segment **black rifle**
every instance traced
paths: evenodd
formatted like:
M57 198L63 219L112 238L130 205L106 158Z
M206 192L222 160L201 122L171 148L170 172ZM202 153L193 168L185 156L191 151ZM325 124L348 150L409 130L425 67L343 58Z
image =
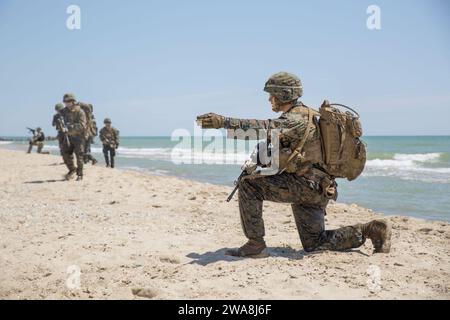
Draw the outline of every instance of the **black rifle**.
M242 178L243 177L248 174L247 173L244 169L239 176L235 182L234 180L235 187L232 191L228 197L226 201L229 202L230 202L234 195L238 189L239 187L239 183Z
M110 139L104 139L106 140L102 143L105 145L111 148L112 149L116 149L116 144L110 141Z
M66 127L63 119L61 115L57 115L56 122L56 129L58 130L59 134L62 134L63 136L63 145L67 148L71 147L70 146L70 141L67 132L68 131Z
M34 129L32 129L28 127L26 127L33 135L33 137L29 139L30 144L31 143L35 143L36 141L36 136L35 134L36 130Z

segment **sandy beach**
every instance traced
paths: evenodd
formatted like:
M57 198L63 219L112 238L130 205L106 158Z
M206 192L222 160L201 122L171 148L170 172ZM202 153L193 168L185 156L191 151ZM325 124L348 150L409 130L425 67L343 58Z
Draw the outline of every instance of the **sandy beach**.
M151 175L138 172L87 166L84 181L62 181L66 169L59 157L0 149L0 299L279 299L450 299L450 223L436 221L428 221L402 216L387 216L393 224L392 251L388 254L373 254L370 241L356 251L308 253L303 251L289 205L265 203L266 239L269 257L254 259L235 258L223 255L227 248L239 246L245 241L239 222L237 196L229 204L225 200L231 188L164 176ZM353 204L332 203L328 208L327 227L331 228L367 221L384 216Z

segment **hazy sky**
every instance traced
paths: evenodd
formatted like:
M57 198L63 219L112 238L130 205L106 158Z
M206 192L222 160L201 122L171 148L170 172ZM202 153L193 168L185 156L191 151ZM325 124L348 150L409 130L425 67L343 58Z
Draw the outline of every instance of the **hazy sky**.
M175 128L185 128L192 131L196 115L212 111L229 116L266 119L274 116L262 86L271 74L282 70L299 74L304 86L303 102L318 107L324 99L351 105L360 111L366 135L413 134L450 134L450 1L380 1L376 0L316 1L212 1L184 1L42 0L38 1L0 0L0 135L26 135L25 126L41 126L52 135L51 120L55 103L60 102L65 92L74 92L81 101L93 103L97 120L110 116L123 135L170 135ZM67 7L76 3L81 9L81 30L70 30L66 27ZM367 6L377 4L381 10L381 30L369 30L366 25Z

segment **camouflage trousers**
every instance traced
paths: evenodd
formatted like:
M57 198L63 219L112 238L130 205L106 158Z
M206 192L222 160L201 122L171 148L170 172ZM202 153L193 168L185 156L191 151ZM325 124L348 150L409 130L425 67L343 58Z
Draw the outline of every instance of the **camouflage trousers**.
M40 141L30 141L29 143L29 147L27 153L31 153L33 146L37 146L37 153L41 153L44 146L44 143Z
M265 234L264 222L262 216L263 200L284 203L291 203L294 217L297 228L304 250L308 252L316 250L344 250L361 246L366 241L359 225L343 227L335 230L325 230L324 217L326 213L325 208L330 200L323 194L320 182L290 173L281 173L283 174L241 180L238 193L241 222L245 236L249 239L262 240Z
M103 147L103 152L105 160L106 165L112 167L110 168L114 168L115 166L115 158L116 152L114 147L112 147L109 145L104 144Z
M83 176L84 154L84 147L85 141L84 137L76 136L69 136L70 145L68 146L63 145L63 158L66 165L69 170L72 171L76 170L78 176ZM74 158L73 154L75 154L77 163L77 167L75 167L74 162Z
M93 162L97 160L92 156L91 151L91 144L93 144L94 137L90 136L85 141L84 158L84 162L85 164L91 161Z
M64 156L63 150L64 151L65 138L63 133L62 132L58 132L57 138L58 140L58 144L60 151L60 155L63 156Z

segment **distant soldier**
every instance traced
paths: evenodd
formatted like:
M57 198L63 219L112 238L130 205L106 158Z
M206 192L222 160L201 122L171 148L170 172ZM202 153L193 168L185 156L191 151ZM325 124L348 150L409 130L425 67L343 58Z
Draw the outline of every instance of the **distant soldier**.
M39 127L34 130L32 129L27 128L32 132L33 136L29 142L29 147L27 153L31 153L33 146L37 146L37 153L42 153L42 150L44 146L45 137L44 133L40 127Z
M58 132L57 137L61 156L63 156L63 149L64 149L63 145L65 140L66 134L66 129L64 123L62 112L63 108L64 110L64 105L61 103L59 103L55 105L55 110L56 112L53 117L52 125L57 131Z
M84 149L86 130L86 117L84 112L78 104L74 95L70 93L66 93L63 98L63 101L66 107L61 111L63 116L65 126L67 130L68 144L63 147L63 157L67 167L68 167L69 171L66 176L67 181L68 180L72 179L76 172L77 176L77 181L83 180ZM77 162L77 166L75 168L73 154L75 153Z
M87 164L91 160L93 166L98 162L92 155L91 152L91 146L94 142L94 138L98 135L98 131L97 126L93 112L93 105L79 102L79 104L82 109L85 113L86 117L86 131L84 157L84 163Z
M116 154L116 150L119 146L119 131L113 127L112 127L110 118L106 118L104 121L105 126L100 130L100 139L103 144L103 151L106 163L106 167L114 168L115 165L114 158Z

